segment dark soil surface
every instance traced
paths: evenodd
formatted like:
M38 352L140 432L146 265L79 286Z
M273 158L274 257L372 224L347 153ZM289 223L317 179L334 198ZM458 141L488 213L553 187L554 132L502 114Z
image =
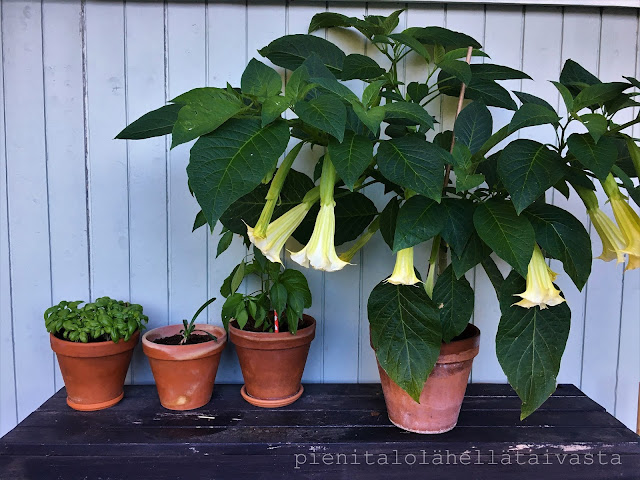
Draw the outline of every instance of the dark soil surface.
M182 339L182 335L177 334L172 336L159 338L152 341L154 343L166 345L179 345ZM191 334L185 344L186 345L204 343L214 340L210 336L203 334Z

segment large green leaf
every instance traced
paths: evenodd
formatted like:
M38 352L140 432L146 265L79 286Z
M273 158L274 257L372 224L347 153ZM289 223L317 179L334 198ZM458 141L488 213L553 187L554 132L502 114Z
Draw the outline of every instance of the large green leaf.
M172 143L171 148L199 137L215 130L228 120L245 109L245 105L235 96L223 89L208 87L191 90L173 99L174 103L185 104L180 110L172 131Z
M336 200L335 213L336 224L334 241L336 245L340 245L346 242L354 240L360 235L373 220L378 211L372 201L364 195L358 192L348 192L342 189L337 189L335 195Z
M600 83L588 86L585 88L575 97L573 105L573 111L577 112L583 108L593 105L602 105L606 102L613 99L626 89L630 88L630 84L623 82L612 82L610 83Z
M506 146L499 157L497 166L500 177L509 194L518 214L562 178L563 167L564 163L560 156L545 145L526 139L518 139Z
M244 94L251 95L264 98L274 96L280 94L282 89L282 80L279 74L275 70L252 57L242 75L241 80L241 89Z
M557 124L560 119L554 111L547 108L545 106L533 103L525 103L519 108L513 116L509 125L509 133L512 133L518 130L526 127L547 124Z
M400 202L397 197L393 197L384 208L380 215L380 232L385 242L386 242L390 249L393 249L397 220L400 206Z
M533 253L535 242L535 233L528 219L523 216L518 216L513 206L508 201L490 200L479 205L474 214L474 225L479 236L497 255L511 265L521 275L526 276L529 262Z
M387 103L383 106L385 114L385 120L390 121L398 119L406 121L406 124L413 125L422 125L427 127L430 129L434 127L434 123L433 118L423 107L416 103L406 102Z
M439 202L441 197L442 186L444 179L444 165L452 162L451 155L445 150L416 136L407 136L385 141L380 143L377 154L378 165L381 173L389 180L404 187L409 188Z
M323 38L311 35L297 34L280 37L273 41L267 46L258 51L260 54L268 59L276 65L290 70L294 70L300 66L310 55L314 53L319 56L325 66L335 74L339 74L342 70L344 60L346 56L340 48Z
M473 38L465 34L446 29L446 28L434 26L428 27L411 27L402 32L412 36L424 44L433 45L439 45L449 49L458 48L462 48L470 46L481 49L481 45Z
M445 221L444 212L441 205L433 200L419 195L410 198L400 209L397 217L393 247L394 252L417 245L432 238L442 230Z
M284 270L278 279L285 287L289 293L294 292L300 292L302 295L304 303L304 308L310 308L312 305L312 297L307 280L303 273L297 270L289 268Z
M592 137L595 143L597 143L607 130L609 122L605 116L601 114L584 114L580 116L580 120L587 129L589 133Z
M455 337L461 334L468 324L474 309L474 291L465 277L457 278L451 264L438 277L433 292L433 300L440 310L440 319L442 326L442 337L444 341L448 343Z
M331 12L321 12L313 16L309 25L308 33L312 33L320 29L336 27L351 27L356 25L360 20L354 17L349 17L342 14Z
M480 238L474 231L465 246L461 255L453 254L451 256L451 263L457 279L460 278L469 270L484 261L491 254L491 250Z
M169 104L147 113L136 120L123 129L115 138L120 139L131 139L135 140L148 138L165 135L171 133L174 125L178 117L178 113L184 104Z
M509 306L513 301L515 294L524 292L526 287L524 279L513 272L504 282L501 292L502 313L496 337L496 351L498 360L510 383L522 400L521 419L525 418L537 409L556 390L556 379L569 333L571 312L566 302L543 310L537 307L527 309L517 306Z
M493 123L491 114L486 106L481 101L474 101L465 107L460 113L455 122L455 129L456 141L467 146L472 154L476 153L491 136L493 127Z
M468 84L471 82L472 76L470 65L463 61L452 59L448 59L442 61L437 64L443 71L450 75L454 77L463 83Z
M288 98L280 95L270 97L265 100L262 105L261 118L261 123L263 127L277 119L281 118L281 114L289 108L290 102Z
M565 86L575 97L581 90L587 86L602 83L595 75L593 75L572 59L568 59L564 65L559 78L561 84Z
M339 176L344 182L346 187L352 191L355 183L372 161L373 157L373 143L366 137L347 131L345 135L344 139L341 143L333 139L329 141L328 150L332 162Z
M547 255L561 261L566 272L579 290L583 288L591 272L592 258L591 243L589 235L582 223L567 211L553 205L536 203L527 208L525 212L534 229L537 243L542 247Z
M279 120L263 128L259 119L232 119L210 134L202 137L193 145L187 171L190 184L197 199L210 226L213 227L226 209L237 200L254 189L269 171L275 167L278 157L284 152L289 140L289 129L286 122Z
M449 197L442 200L442 208L441 213L444 219L444 223L440 232L441 236L457 255L461 255L464 250L467 243L474 232L473 219L475 208L475 204L469 200Z
M523 72L506 66L485 63L481 64L473 64L469 66L474 79L491 80L527 79L531 79L530 76Z
M360 105L354 104L352 106L353 110L362 123L376 136L378 132L385 115L385 111L383 106L377 106L367 110Z
M431 58L430 54L427 48L419 41L414 37L405 33L393 33L388 35L388 37L403 45L407 46L419 55L429 62Z
M542 106L546 108L551 111L555 112L555 110L548 102L541 98L524 92L514 91L513 92L523 104L533 104Z
M609 137L602 137L596 145L591 135L574 133L568 137L567 143L570 153L572 153L582 165L589 169L602 181L606 178L617 159L618 151L615 141Z
M339 98L333 95L323 95L309 101L300 101L294 106L294 110L301 120L335 137L339 142L343 141L346 123L346 110L345 106Z
M392 380L418 402L425 383L435 364L440 352L442 336L438 309L428 296L423 288L404 285L394 285L383 281L374 288L369 297L367 308L371 331L371 340L379 363Z
M517 111L517 105L507 90L493 80L477 79L473 78L465 91L465 98L480 101L487 105ZM451 79L447 73L441 71L438 76L438 88L441 93L449 96L458 97L461 89L461 82L456 79Z
M340 78L343 80L359 79L364 80L375 78L385 73L385 70L378 65L372 58L358 54L349 54L344 60L342 72Z

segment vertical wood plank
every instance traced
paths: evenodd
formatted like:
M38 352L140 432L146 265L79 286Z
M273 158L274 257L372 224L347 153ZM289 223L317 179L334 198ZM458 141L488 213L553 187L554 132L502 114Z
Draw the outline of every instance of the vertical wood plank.
M285 263L288 268L293 268L302 272L307 279L312 296L313 304L306 312L316 319L316 337L311 344L308 358L303 377L303 382L323 383L324 348L325 340L323 335L325 319L325 276L329 276L329 282L333 274L302 267L291 260L287 253ZM310 21L314 14L325 10L325 4L314 2L296 2L288 8L287 34L307 33ZM324 149L317 146L312 149L306 144L302 149L295 163L293 168L300 171L313 178L314 168L320 156L324 153ZM304 245L299 244L295 239L291 239L284 249L295 252L301 249ZM326 32L322 29L312 34L325 38ZM287 112L292 118L295 116L292 112Z
M588 286L584 340L584 358L582 368L582 390L612 413L615 405L616 377L613 373L618 357L622 295L622 266L595 260ZM598 76L603 81L612 81L619 80L621 75L633 71L636 55L637 29L637 16L624 11L607 10L602 19L599 66ZM626 109L614 117L615 123L622 123L631 120L632 111ZM598 196L602 209L612 216L610 206L605 204L606 197L599 187ZM597 240L596 231L591 227L591 237ZM594 247L599 255L598 246Z
M0 437L16 425L17 419L13 341L13 322L11 290L9 235L7 181L7 168L5 144L5 128L4 115L0 115L0 386ZM0 64L0 102L5 112L4 89L4 51L0 50L2 57ZM4 39L2 22L0 22L0 39ZM0 3L0 18L2 18L2 7Z
M189 319L207 298L207 232L206 227L192 233L193 221L200 208L189 192L186 170L189 159L189 151L193 141L175 148L169 152L168 191L169 203L168 220L169 266L169 314L168 323L173 324L181 323L184 318ZM167 7L167 44L168 100L191 89L201 87L206 84L206 11L203 3L184 3L171 1Z
M22 419L37 407L54 392L54 365L48 337L42 321L43 311L51 305L51 278L50 263L47 173L44 110L41 16L40 1L16 1L2 4L3 24L4 91L5 139L10 256L11 268L11 289L13 310L15 347L15 369L17 393L18 421Z
M495 290L482 267L478 266L474 269L475 295L474 323L481 331L479 354L474 361L471 375L473 382L506 382L506 378L498 361L495 351L495 339L500 317L500 311ZM522 7L487 6L485 22L484 49L490 56L485 62L509 66L518 69L522 68L522 41L524 17ZM514 112L503 109L490 107L493 120L493 130L497 131L509 122ZM522 82L518 80L498 82L509 90L519 90ZM505 262L496 259L502 271L509 270ZM504 147L507 141L496 147L496 151Z
M88 117L87 121L89 133L88 143L90 210L90 237L92 292L94 299L105 295L117 299L128 300L130 295L129 274L129 215L127 147L125 142L112 140L126 123L125 99L124 22L124 8L121 2L108 3L90 0L86 4L86 26Z
M619 348L617 366L617 379L614 415L633 431L637 428L638 410L639 400L638 384L640 380L640 350L638 346L640 342L640 324L638 320L640 309L640 270L626 271L624 277L622 306L619 339ZM636 79L640 73L640 12L637 12L639 21L636 30ZM636 138L640 137L640 126L635 125L631 133ZM634 117L640 113L640 109L635 108L633 113ZM637 206L630 202L637 212Z
M224 87L228 81L233 87L239 87L242 73L247 63L247 9L245 1L235 1L222 3L209 3L207 8L208 24L208 75L207 82L209 86ZM208 307L208 323L221 324L221 309L225 299L220 294L220 288L224 280L244 257L247 251L240 237L236 235L228 250L216 259L216 255L221 225L218 224L209 240L209 297L219 298ZM242 382L242 376L233 344L229 344L224 350L218 375L219 381L230 382ZM234 48L227 47L229 39L233 39Z
M86 207L87 199L85 163L84 95L82 42L84 19L80 2L59 3L52 0L44 0L42 5L45 111L48 169L52 286L53 304L65 300L90 300L88 244ZM58 367L56 365L56 390L63 385L63 381Z
M361 256L361 252L352 259L353 265L347 265L341 271L325 274L324 295L324 317L322 326L324 342L323 378L325 382L356 382L358 377L359 339L360 299L359 295ZM347 55L352 53L365 54L365 38L354 29L328 29L327 39L338 45ZM352 4L339 2L327 5L329 11L362 18L365 12L365 4ZM360 98L364 89L364 82L355 79L344 83ZM338 252L346 250L351 243L338 247Z
M590 71L597 75L600 44L600 32L601 22L599 9L573 8L565 8L564 13L561 63L557 75L548 78L558 80L560 70L568 59L573 59ZM588 285L580 293L573 283L563 271L561 262L552 259L551 266L553 270L559 273L557 282L564 294L572 313L570 333L561 366L558 381L579 384L583 353L583 340L585 316L584 309ZM584 206L578 195L572 192L568 200L558 192L553 191L553 204L567 210L588 227L589 219ZM578 132L583 133L587 130L574 121L567 130L567 134ZM566 118L566 110L562 101L556 93L556 99L560 116ZM594 245L594 257L600 254L596 251ZM601 261L593 260L594 264Z
M149 320L148 329L166 325L168 320L167 237L167 137L157 137L140 141L127 141L129 172L130 232L130 269L131 301L142 305ZM125 69L126 77L126 123L130 123L145 113L165 104L166 90L164 61L165 57L164 41L165 19L164 4L156 2L144 3L126 3L125 43L126 47ZM134 356L132 366L135 383L152 383L153 379L148 362L139 344Z
M395 262L395 256L384 241L381 235L377 234L364 247L361 254L362 260L360 292L361 298L359 325L360 329L359 338L359 348L360 352L358 370L358 381L363 383L370 382L379 382L379 376L375 354L370 345L370 332L367 309L368 298L372 290L378 283L391 275ZM384 189L379 185L374 185L366 188L366 195L373 201L380 212L391 198L392 194L384 195ZM377 3L368 5L367 15L388 15L394 11L403 8L404 4L394 3ZM388 68L389 62L384 55L368 42L367 44L367 55L373 58L384 68ZM404 30L406 23L406 14L400 16L398 31Z

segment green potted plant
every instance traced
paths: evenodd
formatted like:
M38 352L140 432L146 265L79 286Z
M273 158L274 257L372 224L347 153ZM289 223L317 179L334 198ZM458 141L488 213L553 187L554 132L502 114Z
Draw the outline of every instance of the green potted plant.
M67 392L67 404L74 409L84 411L100 410L115 405L124 397L123 385L135 346L148 319L140 305L117 301L107 297L100 297L95 302L82 305L82 301L63 301L45 311L44 316L46 329L50 334L51 347L56 354Z
M222 319L228 330L230 339L235 346L245 384L240 391L244 399L254 405L267 408L274 408L291 404L300 397L303 392L301 381L311 342L315 336L316 320L303 312L312 305L312 298L306 278L300 271L284 268L279 261L279 251L271 263L258 248L254 247L252 258L246 258L236 266L221 287L221 294L227 298L222 308ZM243 294L237 290L245 278L257 280L258 287L253 293Z
M149 361L161 403L166 408L172 410L189 410L201 407L210 401L222 352L226 344L227 335L224 329L218 326L195 323L197 318L216 298L211 298L201 305L190 321L183 320L182 325L170 325L153 329L145 333L142 340L143 350Z
M544 258L556 258L579 290L585 285L591 269L591 242L583 225L567 211L545 202L545 193L552 188L567 196L576 191L581 197L605 246L603 260L629 258L628 269L640 267L640 220L618 188L638 202L638 190L632 182L640 170L640 153L634 140L621 132L640 118L619 126L614 119L616 111L637 105L632 89L640 86L635 78L605 84L571 60L566 63L557 86L568 108L563 120L545 100L523 92L515 92L521 106L498 81L529 78L524 72L487 62L470 64L471 56L487 57L476 40L462 33L438 27L413 27L397 32L401 10L386 17L371 15L361 19L324 11L312 18L309 32L324 28L354 28L386 58L384 66L362 54L347 55L330 41L311 35L285 35L258 51L277 66L291 71L284 90L279 72L255 59L250 60L239 87L195 89L172 100L171 104L142 116L119 134L119 138L135 139L171 133L173 146L196 138L187 169L190 187L202 209L194 226L221 222L227 231L243 235L269 258L277 258L291 235L305 246L291 253L292 262L329 272L346 268L355 254L378 230L397 258L393 272L373 289L367 303L372 338L391 421L404 429L426 433L442 432L455 426L472 359L477 354L479 330L469 325L474 293L464 274L480 264L494 284L502 310L495 347L502 368L522 401L522 419L537 409L553 391L569 331L570 309L553 281L556 274L549 269ZM431 136L437 120L424 108L443 94L459 98L457 115L446 119L455 126ZM304 143L324 151L316 169L317 183L291 168ZM423 60L423 79L403 85L397 74L407 54ZM549 146L526 138L526 126L547 125L557 132L557 143ZM389 201L379 213L361 190L375 182L383 185ZM613 207L618 226L600 211L594 189L601 181ZM426 247L431 249L424 284L413 266L413 249ZM489 106L514 111L510 124L495 131ZM354 78L366 82L362 95L355 95L343 82ZM513 268L506 280L496 265L496 256ZM335 246L355 238L355 243L339 256ZM298 140L277 168L278 161L293 137ZM568 124L583 126L584 133L567 134Z

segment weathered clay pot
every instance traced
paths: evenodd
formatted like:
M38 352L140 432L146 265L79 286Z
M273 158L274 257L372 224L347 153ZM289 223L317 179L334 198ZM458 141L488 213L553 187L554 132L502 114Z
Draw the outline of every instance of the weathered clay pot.
M91 411L105 409L118 403L124 397L123 386L134 348L139 340L140 334L137 330L128 341L120 340L116 343L110 341L86 343L67 341L50 334L50 340L51 348L56 354L67 392L67 404L74 409L84 411Z
M189 345L165 345L154 343L153 340L178 334L183 329L183 325L172 325L151 330L144 334L142 341L143 349L149 360L161 403L166 408L172 410L188 410L198 408L208 403L211 398L222 351L226 345L227 337L225 330L221 327L204 324L196 324L196 329L209 332L217 337L217 341L212 341Z
M244 331L234 326L234 322L229 323L229 334L231 342L235 345L245 383L241 390L242 397L252 404L260 407L271 408L279 407L291 404L299 398L303 391L301 381L311 342L315 336L316 319L304 314L305 323L310 325L298 330L297 334L293 336L290 332L268 333Z
M405 430L417 433L430 434L443 433L453 429L456 425L470 374L473 358L478 354L480 330L470 323L461 335L448 344L443 343L437 363L427 380L420 396L420 403L417 403L389 377L385 371L378 365L384 395L389 417L392 423Z

